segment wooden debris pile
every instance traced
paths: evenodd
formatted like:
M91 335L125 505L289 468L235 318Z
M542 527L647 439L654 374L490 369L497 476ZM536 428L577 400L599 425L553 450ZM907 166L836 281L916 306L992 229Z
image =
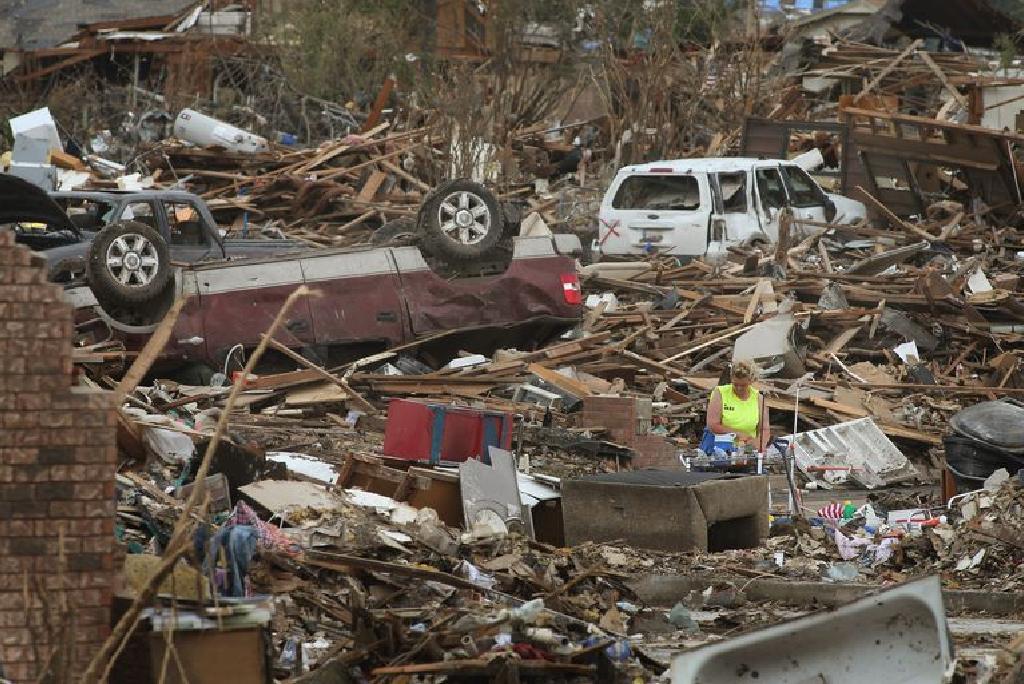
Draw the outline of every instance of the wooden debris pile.
M150 159L165 180L169 173L186 180L190 188L204 197L221 226L230 227L233 236L277 231L315 246L344 246L367 241L371 231L394 219L415 217L420 203L432 187L416 174L432 166L433 143L427 128L389 134L386 123L358 135L350 135L315 148L294 151L278 148L269 153L245 154L166 143Z

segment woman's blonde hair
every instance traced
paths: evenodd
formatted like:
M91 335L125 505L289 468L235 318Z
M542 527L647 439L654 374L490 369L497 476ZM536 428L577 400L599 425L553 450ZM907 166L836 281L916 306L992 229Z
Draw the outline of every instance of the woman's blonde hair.
M744 379L752 381L756 381L759 376L759 370L757 366L753 361L744 359L733 363L730 376L731 380Z

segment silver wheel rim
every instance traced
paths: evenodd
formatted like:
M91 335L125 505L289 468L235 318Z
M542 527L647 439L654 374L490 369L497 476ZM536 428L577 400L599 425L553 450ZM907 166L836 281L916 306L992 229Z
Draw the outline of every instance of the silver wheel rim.
M449 195L441 202L438 212L438 219L441 230L448 238L457 243L465 245L477 244L486 238L491 229L491 213L483 199L477 194L467 191L458 191Z
M106 249L106 267L111 276L123 286L136 288L148 286L155 278L160 266L158 253L154 244L147 238L139 234L129 233L115 238Z

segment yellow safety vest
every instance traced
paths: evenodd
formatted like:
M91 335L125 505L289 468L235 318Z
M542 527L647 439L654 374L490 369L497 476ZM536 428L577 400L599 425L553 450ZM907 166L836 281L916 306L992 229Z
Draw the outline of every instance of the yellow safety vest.
M740 399L736 394L731 384L717 387L722 400L722 415L721 424L731 431L741 432L757 437L761 410L760 412L759 392L752 387L746 400Z

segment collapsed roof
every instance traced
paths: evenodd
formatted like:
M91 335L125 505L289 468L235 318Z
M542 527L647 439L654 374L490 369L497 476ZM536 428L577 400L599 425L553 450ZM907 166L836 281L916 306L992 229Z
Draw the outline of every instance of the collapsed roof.
M888 0L880 10L866 19L847 36L853 40L881 44L892 39L894 32L915 39L937 38L947 42L961 42L970 47L992 47L996 36L1003 34L1014 34L1022 29L1020 23L995 7L987 0Z
M0 50L33 50L53 48L73 38L84 25L106 22L166 16L169 24L174 17L190 6L196 4L195 0L0 0Z

